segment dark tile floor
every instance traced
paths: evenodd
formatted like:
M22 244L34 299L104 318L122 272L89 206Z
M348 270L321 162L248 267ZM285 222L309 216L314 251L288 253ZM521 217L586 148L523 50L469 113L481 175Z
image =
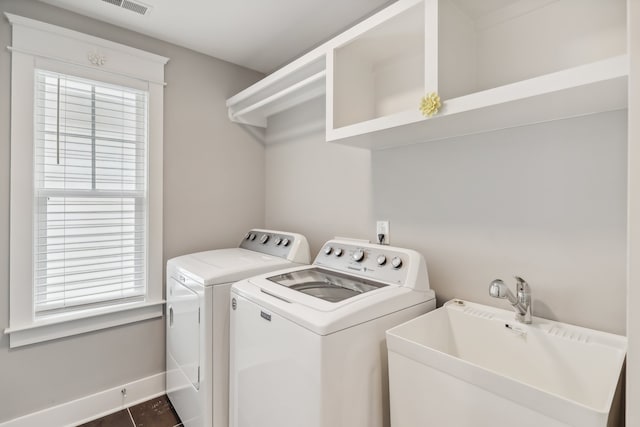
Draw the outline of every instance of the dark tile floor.
M173 427L182 426L181 422L178 416L166 395L164 395L139 404L78 426L79 427Z

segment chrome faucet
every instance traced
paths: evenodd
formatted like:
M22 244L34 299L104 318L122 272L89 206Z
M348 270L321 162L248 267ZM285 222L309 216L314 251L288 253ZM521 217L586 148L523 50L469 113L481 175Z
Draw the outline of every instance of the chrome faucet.
M489 289L489 294L495 298L508 299L516 312L516 320L522 323L530 324L532 321L532 305L530 288L526 281L519 277L515 276L517 282L516 287L517 291L517 295L514 295L501 279L497 279L491 282Z

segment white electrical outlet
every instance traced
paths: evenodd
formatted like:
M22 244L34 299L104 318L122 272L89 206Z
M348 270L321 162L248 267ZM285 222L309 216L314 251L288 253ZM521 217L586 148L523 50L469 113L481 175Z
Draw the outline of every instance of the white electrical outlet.
M381 244L388 245L390 241L389 230L389 220L378 220L376 226L376 242ZM380 241L380 235L384 235L382 241Z

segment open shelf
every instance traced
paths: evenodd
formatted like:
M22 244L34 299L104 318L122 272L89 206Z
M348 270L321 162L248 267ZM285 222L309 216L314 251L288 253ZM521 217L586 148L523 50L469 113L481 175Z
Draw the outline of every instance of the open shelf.
M269 116L326 94L326 140L373 149L381 149L627 108L628 72L626 0L495 0L484 2L473 0L399 0L228 100L229 116L234 121L266 128ZM443 107L434 117L424 118L419 110L421 97L432 92L439 93Z
M376 149L428 141L625 108L627 104L626 0L597 1L593 0L496 0L488 3L475 0L425 0L419 4L409 0L399 0L398 7L404 6L406 10L356 38L344 47L334 48L334 58L347 53L356 59L367 55L350 48L381 31L377 29L398 24L392 20L406 19L405 13L419 15L422 6L424 66L422 92L415 76L409 77L406 72L408 53L395 62L396 74L385 75L389 86L410 80L413 91L398 90L396 108L380 108L387 97L379 96L377 86L369 85L368 91L375 94L343 106L353 92L334 82L334 94L333 105L327 107L327 140ZM441 111L432 118L424 118L419 111L420 98L429 92L438 92L442 101ZM338 81L345 72L336 58L334 65L329 60L327 82ZM401 23L407 32L420 21L414 18ZM358 72L349 77L359 85L366 84L368 77L357 80ZM356 108L360 113L348 116L339 112Z
M370 27L344 44L335 47L333 51L332 72L332 84L328 89L332 95L333 102L329 111L333 120L333 127L338 128L404 111L412 107L425 91L425 39L424 5L422 1L413 1L395 11L383 21L374 17L363 24Z
M438 92L443 101L499 87L626 54L626 0L538 0L534 1L510 0L497 0L493 2L478 2L474 0L438 0Z
M232 97L226 101L230 119L235 122L266 128L268 117L325 94L325 50L321 47L307 54Z
M376 150L467 135L532 124L627 108L627 94L628 58L626 54L616 57L596 62L455 98L445 102L440 113L430 118L419 117L410 113L402 113L349 126L334 130L337 142Z

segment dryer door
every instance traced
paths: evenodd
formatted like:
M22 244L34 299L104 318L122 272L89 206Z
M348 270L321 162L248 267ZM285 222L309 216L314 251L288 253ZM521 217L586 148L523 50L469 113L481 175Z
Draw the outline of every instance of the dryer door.
M170 389L191 386L199 390L200 381L200 299L198 294L172 277L168 277L169 287L167 307L167 356L172 358L177 368L176 379L180 384L172 384Z

